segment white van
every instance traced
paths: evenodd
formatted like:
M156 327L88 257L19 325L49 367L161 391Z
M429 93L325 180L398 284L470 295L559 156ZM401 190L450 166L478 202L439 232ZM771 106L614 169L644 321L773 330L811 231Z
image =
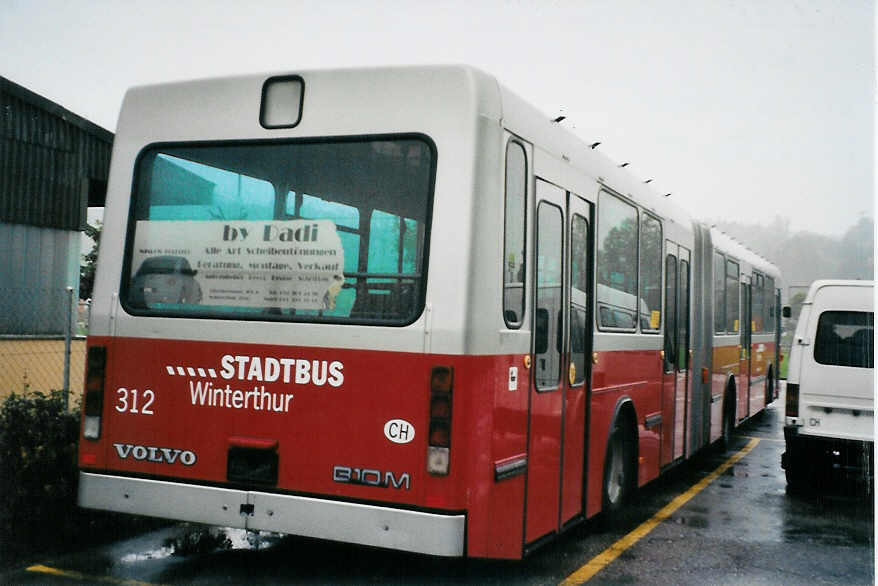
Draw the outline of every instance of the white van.
M786 392L785 435L786 451L782 456L782 467L786 470L787 483L792 488L801 488L812 485L820 486L830 472L861 481L871 479L873 466L874 404L874 281L819 280L812 284L803 305L791 348Z

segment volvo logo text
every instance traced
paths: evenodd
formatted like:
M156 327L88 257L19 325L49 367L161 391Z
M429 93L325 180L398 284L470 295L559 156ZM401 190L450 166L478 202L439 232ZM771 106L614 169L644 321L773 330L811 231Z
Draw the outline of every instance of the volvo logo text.
M189 466L194 465L197 459L196 454L189 450L182 450L174 448L166 448L128 444L114 443L113 445L120 459L128 459L129 457L139 461L145 461L159 463L173 464L179 461L182 465Z

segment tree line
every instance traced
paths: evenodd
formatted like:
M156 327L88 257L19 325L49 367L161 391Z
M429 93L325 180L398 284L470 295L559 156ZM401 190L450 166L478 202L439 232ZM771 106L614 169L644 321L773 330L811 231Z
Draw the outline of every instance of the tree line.
M715 226L758 253L780 268L785 289L784 297L803 291L812 281L819 279L853 279L874 280L874 220L870 217L861 217L839 238L807 231L791 231L789 218L776 217L769 225L750 224L739 222L717 221Z

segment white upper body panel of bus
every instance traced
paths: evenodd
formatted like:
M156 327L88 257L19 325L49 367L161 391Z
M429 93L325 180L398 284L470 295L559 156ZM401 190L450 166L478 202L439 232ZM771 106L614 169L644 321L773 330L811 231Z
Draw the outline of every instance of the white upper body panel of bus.
M711 227L709 232L714 252L722 253L728 259L739 263L739 278L741 282L752 283L753 271L757 271L774 280L774 290L782 288L782 277L778 267L743 244L729 235L715 227ZM763 331L752 332L753 340L759 342L767 342L775 339L775 325L768 325ZM732 334L714 334L714 344L720 345L736 344L741 335L740 332ZM774 294L772 293L769 303L774 303ZM721 338L727 338L724 342L720 341ZM779 311L780 307L775 307L775 311Z
M665 197L641 179L621 167L597 148L593 148L584 140L559 124L552 123L549 117L501 85L504 127L524 139L535 143L535 169L537 175L563 188L591 201L595 201L600 188L604 187L632 201L642 208L661 218L666 237L692 248L693 244L692 216L669 197Z
M165 84L133 88L125 96L115 138L104 221L103 246L97 277L90 333L99 335L290 344L414 351L459 352L467 314L468 275L466 271L474 224L472 196L474 192L476 160L480 125L493 128L498 145L501 141L501 107L497 82L473 68L448 66L319 71L296 71ZM434 261L429 268L426 301L428 307L415 322L405 327L357 326L270 322L143 317L126 314L118 300L134 168L139 154L151 144L384 135L415 133L427 136L436 146L437 166L430 238ZM260 123L260 102L264 82L275 75L300 75L305 85L301 122L293 128L265 129Z
M104 221L104 251L99 263L90 332L99 335L299 344L304 340L315 346L451 353L527 352L531 315L526 312L521 329L507 336L502 314L502 253L504 128L533 146L532 176L538 176L593 202L603 185L662 219L663 237L693 248L692 217L595 149L498 84L494 78L466 66L434 66L315 71L295 71L155 85L130 89L123 102L113 152ZM251 322L131 316L118 303L123 250L136 159L146 146L157 144L386 135L415 133L427 136L435 144L437 161L425 310L416 321L404 327L334 325L273 322ZM259 119L263 83L276 75L298 75L305 82L301 122L293 128L263 128Z
M694 221L691 215L675 203L672 198L665 197L641 179L624 169L617 163L560 124L552 123L549 116L541 112L501 85L503 105L503 126L510 132L534 145L533 174L538 177L575 194L593 203L597 201L602 190L615 194L638 206L642 213L646 212L660 219L663 239L683 246L690 251L694 251ZM650 349L657 350L662 347L663 338L655 333L641 334L600 331L595 323L595 351Z
M712 244L715 250L724 254L730 259L738 261L741 265L741 275L751 276L754 269L769 277L775 278L775 287L780 288L781 275L777 266L725 233L713 226L710 231Z

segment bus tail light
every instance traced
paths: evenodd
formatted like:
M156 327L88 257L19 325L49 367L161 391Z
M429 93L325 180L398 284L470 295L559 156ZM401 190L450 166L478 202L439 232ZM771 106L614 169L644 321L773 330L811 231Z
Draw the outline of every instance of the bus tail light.
M788 417L799 417L799 385L788 383L786 386L786 393L785 416Z
M86 367L86 382L84 408L83 435L86 439L95 440L99 439L101 430L101 420L104 398L104 386L106 366L106 346L93 346L88 348Z
M451 367L437 366L431 370L430 395L430 411L427 465L428 473L436 475L448 475L450 460L451 421L452 409L453 370Z

